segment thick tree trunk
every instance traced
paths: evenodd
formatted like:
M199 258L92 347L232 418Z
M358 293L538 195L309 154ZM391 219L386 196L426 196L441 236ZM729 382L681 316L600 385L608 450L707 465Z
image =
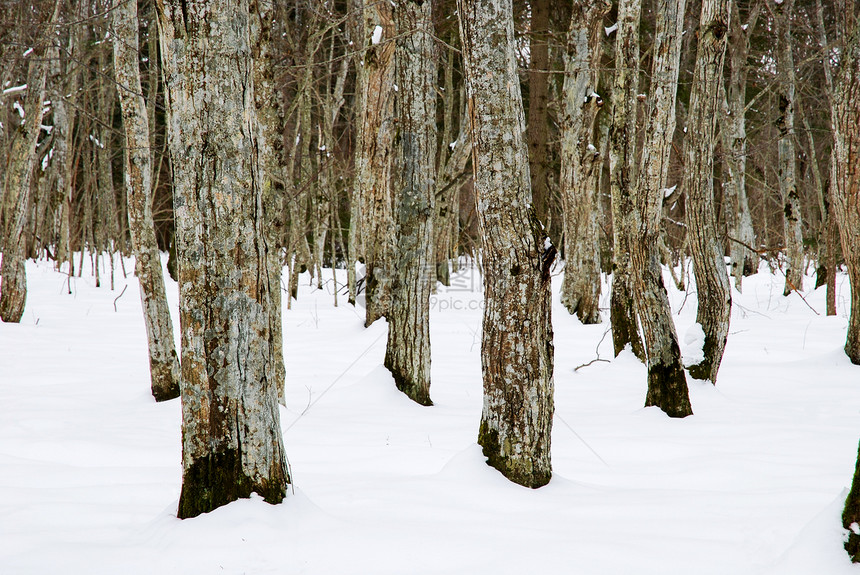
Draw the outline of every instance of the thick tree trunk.
M482 364L484 400L479 439L489 463L514 482L531 487L540 487L551 479L550 441L553 410L553 348L552 344L550 270L556 251L548 239L532 205L522 103L517 74L511 0L458 0L458 6L472 134L473 158L479 217L482 231L485 302L482 343Z
M780 194L783 204L784 219L785 265L785 282L784 295L788 295L793 290L803 290L803 253L802 222L799 192L796 181L795 124L794 119L795 97L795 78L791 39L790 23L792 15L794 0L785 0L774 5L778 48L777 65L778 71L777 92L779 115L775 122L779 135L777 146L778 150L778 177Z
M183 480L178 512L180 518L192 517L256 492L271 504L282 501L289 481L282 441L270 339L271 283L264 226L262 185L257 144L259 129L256 119L249 6L247 0L212 2L189 0L158 0L159 25L168 107L168 131L174 174L176 223L180 281L180 312L182 351Z
M147 334L152 392L157 402L180 397L180 366L176 351L152 213L152 168L148 112L142 95L138 57L138 18L136 2L120 0L113 5L113 29L116 39L113 43L115 76L121 104L125 137L125 181L130 231L135 258L135 271L140 283L140 294Z
M364 50L364 57L357 74L358 134L355 163L354 196L360 203L359 213L362 220L359 228L365 261L366 326L388 313L390 306L390 285L394 275L394 219L392 207L391 166L394 151L393 98L395 44L391 8L387 2L372 3L365 2L363 14L364 27L361 46Z
M579 0L574 2L567 42L561 124L561 164L560 189L563 204L565 263L561 302L571 314L576 314L583 324L600 323L599 299L601 287L599 258L597 176L602 167L602 159L595 145L595 131L597 116L604 102L597 92L603 30L602 19L612 6L607 0Z
M639 335L634 308L632 265L630 252L631 243L638 240L632 237L633 231L632 213L633 209L632 195L636 184L636 139L639 51L639 26L642 3L638 0L619 0L615 62L615 77L612 96L612 122L609 134L610 184L612 200L613 237L613 272L610 305L610 317L612 328L614 349L616 357L628 344L637 356L644 360L644 349Z
M715 383L727 338L731 311L731 292L724 257L725 250L717 230L717 217L714 203L713 176L713 151L719 96L730 17L728 0L703 0L698 35L698 44L685 141L685 171L683 187L687 195L686 218L694 267L698 298L697 320L705 334L702 361L689 367L690 375L697 379L705 379Z
M433 221L435 206L436 96L435 92L436 64L431 15L431 2L418 0L397 0L394 10L396 41L395 59L396 103L399 133L398 168L396 207L396 233L397 253L389 321L389 329L385 365L391 372L398 388L419 404L430 405L430 361L429 302L431 280L435 280L433 246Z
M48 43L53 40L54 24L58 16L61 0L56 0L52 16L31 52L27 78L28 89L24 109L24 116L9 150L4 181L4 197L7 206L14 206L6 225L6 236L3 246L0 292L0 320L9 323L18 323L22 317L27 297L27 285L25 265L26 238L25 231L27 225L31 192L31 178L36 156L36 149L42 121L48 69L48 63L45 57Z
M660 0L655 9L657 16L650 90L649 112L634 199L635 239L631 244L634 282L634 300L643 335L647 357L648 383L646 406L656 406L672 417L685 417L692 414L685 374L676 332L666 290L663 282L659 248L660 228L663 201L676 122L675 108L684 20L685 0Z
M725 154L728 175L723 185L725 212L728 228L732 275L735 279L735 288L741 293L743 277L756 273L758 265L758 255L745 246L755 247L755 236L746 187L746 168L747 146L745 116L747 73L747 62L750 40L762 2L757 1L751 10L746 26L741 24L737 0L731 0L731 21L728 51L730 62L730 71L727 87L720 90L722 100L721 133Z
M860 100L857 96L860 92L860 27L854 26L851 32L851 40L844 53L836 97L832 100L834 108L833 113L834 155L836 162L834 201L835 212L839 225L842 249L848 269L851 287L851 301L849 322L845 350L852 363L860 365ZM860 552L860 540L856 551Z

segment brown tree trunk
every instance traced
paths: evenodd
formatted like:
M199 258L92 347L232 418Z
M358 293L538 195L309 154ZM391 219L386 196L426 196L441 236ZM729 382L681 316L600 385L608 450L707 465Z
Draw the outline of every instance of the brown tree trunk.
M597 214L599 208L596 180L603 163L596 146L595 130L598 113L603 105L603 101L596 91L599 80L599 68L601 56L601 41L604 33L602 19L612 6L607 0L580 0L574 1L567 41L561 124L561 163L560 190L563 204L565 260L564 276L561 294L561 303L584 324L600 323L599 301L601 286Z
M802 290L804 270L803 262L802 223L800 200L796 179L795 126L794 118L795 108L795 84L794 61L792 53L790 24L793 10L794 0L785 0L774 5L778 47L777 66L778 71L777 92L779 115L775 122L779 135L778 144L778 177L780 194L783 204L784 219L785 271L785 282L784 295L788 295L793 290Z
M834 156L836 161L834 200L835 213L838 220L843 254L847 265L851 288L851 304L845 351L852 363L860 365L860 97L860 26L850 26L850 42L844 51L836 97L832 100L834 108L833 113ZM856 550L860 551L859 541Z
M431 2L418 0L397 0L394 10L396 38L395 61L396 103L398 123L398 170L396 204L396 235L397 253L389 321L388 343L384 363L391 372L398 388L419 404L432 405L430 397L430 362L429 301L431 282L435 280L433 225L435 206L436 97L435 91L436 63L431 15Z
M632 265L630 253L633 233L632 215L633 211L632 195L636 185L636 139L639 51L639 26L642 3L638 0L619 0L615 62L615 77L612 96L612 122L609 134L610 182L612 201L613 239L613 271L610 304L610 312L614 349L616 357L628 344L639 358L644 359L644 349L639 335L634 308Z
M517 73L511 0L457 0L471 125L477 206L483 238L484 307L482 345L482 368L484 387L484 404L478 440L488 461L512 481L533 488L546 484L551 478L550 442L553 411L553 348L552 343L550 269L556 253L532 207L527 148L524 139L524 117Z
M694 267L698 298L697 320L705 334L702 362L689 366L690 375L697 379L705 379L715 383L727 338L731 311L731 293L724 257L725 250L717 230L713 183L713 152L719 96L730 17L728 0L703 0L698 35L698 45L690 103L685 144L685 171L683 187L687 196L686 219Z
M537 216L546 226L549 216L550 197L549 182L550 168L549 161L550 157L548 121L549 86L549 50L550 0L531 0L530 5L531 11L529 43L529 81L528 120L526 125L528 145L532 195Z
M255 492L272 504L283 500L289 480L282 439L270 341L271 283L264 226L262 181L257 144L259 129L256 118L249 6L248 0L209 2L201 0L158 0L159 26L168 108L168 130L174 175L177 248L179 270L182 355L183 481L178 512L180 518L193 517Z
M672 417L685 417L692 414L685 374L667 293L663 282L659 246L662 206L676 121L675 107L684 19L685 0L660 0L656 7L657 18L652 67L648 118L633 204L635 239L631 244L634 284L634 300L644 339L648 372L648 388L645 406L656 406Z
M113 6L112 27L116 39L113 43L115 77L121 105L125 135L125 180L130 233L135 257L135 271L140 283L140 291L148 342L152 394L158 402L175 398L180 395L180 366L176 351L152 213L152 168L148 112L142 95L138 57L138 18L136 2L117 0Z
M0 292L0 320L9 323L18 323L22 317L27 297L27 285L25 265L25 254L27 239L25 233L27 225L31 192L31 178L36 156L36 149L42 121L48 69L48 63L45 57L48 45L54 39L54 24L57 19L61 1L55 0L52 16L36 39L36 43L30 55L27 78L28 89L24 109L24 116L9 150L4 181L4 196L7 206L15 206L6 225L6 236L3 246Z

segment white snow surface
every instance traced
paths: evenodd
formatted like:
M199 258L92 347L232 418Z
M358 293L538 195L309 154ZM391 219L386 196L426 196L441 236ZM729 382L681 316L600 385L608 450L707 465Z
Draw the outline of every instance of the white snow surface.
M582 325L558 303L561 274L554 274L555 404L552 482L537 491L512 484L485 463L476 439L482 404L480 355L481 279L470 270L452 274L452 287L439 286L431 301L432 407L419 407L397 391L383 364L387 329L384 319L364 329L362 308L332 306L330 270L325 271L327 289L315 290L303 274L298 301L283 311L288 408L281 408L281 423L296 490L274 507L255 497L182 522L175 517L181 481L180 400L157 404L150 395L146 343L136 278L124 278L117 262L116 290L110 291L107 264L96 289L87 258L84 277L69 280L46 262L27 262L29 297L21 324L0 324L0 573L37 574L451 574L488 575L532 573L594 575L859 574L842 549L841 506L851 480L860 432L860 367L852 366L842 351L847 326L848 282L844 272L838 276L837 317L816 316L795 293L783 298L781 276L763 271L745 280L743 294L734 291L732 325L717 385L688 380L694 415L678 421L645 404L646 368L628 351L613 359L607 312L602 325ZM690 280L687 293L675 290L667 271L665 279L679 335L695 323L695 287ZM806 278L804 297L820 312L824 312L824 288L812 291L812 278ZM176 327L178 288L165 274ZM597 347L604 361L573 371L596 357Z
M371 39L373 45L379 44L382 38L383 30L382 26L378 25L374 28Z

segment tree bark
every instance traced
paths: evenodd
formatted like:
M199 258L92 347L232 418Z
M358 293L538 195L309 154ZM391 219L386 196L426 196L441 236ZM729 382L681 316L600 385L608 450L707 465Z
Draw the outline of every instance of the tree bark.
M396 37L395 61L396 103L398 123L398 165L396 219L396 239L397 249L395 275L391 291L392 296L385 366L391 371L398 388L420 405L433 405L430 396L430 362L429 301L431 281L435 281L435 264L433 234L433 220L435 209L436 94L435 83L437 69L431 15L431 2L419 0L398 0L393 8Z
M648 389L645 405L658 407L672 417L685 417L692 414L685 374L676 332L666 290L663 282L659 246L662 207L676 122L675 108L684 20L685 0L659 0L655 10L657 15L650 90L650 103L637 183L633 200L636 236L631 245L634 285L634 300L645 344L648 373Z
M394 273L393 267L395 226L392 206L391 173L394 145L393 107L394 61L395 44L391 8L387 2L366 3L363 8L364 26L361 45L364 51L364 57L357 71L358 131L355 165L354 196L360 203L359 214L362 219L359 229L365 259L366 327L386 314L390 307L390 286Z
M715 384L727 337L731 311L731 293L724 257L725 250L717 230L717 217L714 204L713 175L713 150L719 97L730 16L728 0L703 0L698 35L698 45L690 103L685 144L685 171L683 187L687 195L686 218L698 295L697 322L701 325L705 335L702 361L689 367L690 375L697 379L709 380Z
M549 177L550 171L549 161L550 157L548 119L549 87L549 50L550 0L530 0L531 13L529 41L529 90L527 132L532 195L537 216L544 225L548 223L550 202Z
M180 317L182 350L183 480L178 512L180 518L193 517L255 492L272 504L283 500L289 480L282 441L270 339L271 284L263 212L262 177L259 166L249 6L248 0L209 2L201 0L158 0L159 26L168 108L168 136L174 174L177 247L180 281Z
M271 42L274 13L274 6L272 0L251 0L250 4L255 104L259 127L257 143L262 180L263 205L267 246L267 266L271 288L270 296L269 331L273 365L274 385L278 391L279 402L285 405L285 373L283 341L281 294L281 283L282 267L278 243L284 224L282 216L283 210L280 193L276 190L273 175L278 173L281 164L283 141L277 96L275 92L275 77Z
M860 92L860 27L855 25L850 28L850 41L843 53L843 58L836 97L832 100L834 120L833 126L835 167L834 207L839 227L843 254L847 265L851 288L851 304L845 351L852 363L860 365L860 100L857 96ZM856 551L860 552L860 540Z
M777 64L778 73L777 92L779 115L775 122L779 135L777 146L778 150L778 176L780 195L783 203L785 252L785 282L784 295L789 295L792 290L803 290L803 244L800 199L796 181L795 124L794 120L795 96L795 84L794 61L792 52L790 23L792 15L794 0L785 0L774 5L778 49Z
M116 39L113 43L115 77L121 105L125 135L125 180L130 234L135 257L135 271L140 283L140 294L147 335L152 393L157 402L180 397L180 367L175 345L152 213L152 168L148 112L142 95L138 57L139 42L137 4L133 1L118 0L113 5L112 24Z
M609 133L610 185L612 200L613 237L613 272L610 305L610 312L614 349L616 357L628 344L639 359L644 359L644 350L638 331L634 307L632 265L630 253L631 245L634 241L632 215L633 209L632 196L636 183L636 139L639 51L639 26L642 3L638 0L619 0L615 62L615 77L611 99L613 119Z
M597 93L603 31L602 20L611 7L609 0L579 0L574 2L564 58L565 64L561 125L561 165L560 188L563 205L565 264L561 296L561 303L584 324L600 323L599 301L601 286L598 232L598 202L596 181L603 162L596 146L595 132L597 116L603 105L603 100Z
M54 24L57 19L61 2L56 0L54 4L53 13L42 32L36 38L36 43L30 56L27 78L28 89L24 109L24 116L9 150L4 181L4 195L7 206L15 206L6 226L6 236L3 246L0 292L0 320L9 323L19 323L26 303L27 289L25 262L26 239L25 230L27 226L31 193L31 177L35 161L37 144L42 122L48 65L45 57L49 43L53 41Z
M522 103L517 74L511 0L457 0L471 125L477 206L483 238L483 259L485 304L483 320L482 361L484 404L478 440L488 461L512 481L533 488L546 484L551 478L550 440L553 411L553 356L551 314L550 268L556 253L536 215L532 203Z
M746 172L747 144L745 114L748 67L747 62L751 38L761 5L761 1L756 1L750 12L746 25L742 27L737 0L731 0L731 22L727 49L730 63L730 69L727 88L721 88L722 110L720 129L728 173L728 177L723 184L725 212L730 239L729 244L732 272L738 292L742 291L743 277L756 273L758 266L758 255L745 246L755 247L755 236L746 187Z

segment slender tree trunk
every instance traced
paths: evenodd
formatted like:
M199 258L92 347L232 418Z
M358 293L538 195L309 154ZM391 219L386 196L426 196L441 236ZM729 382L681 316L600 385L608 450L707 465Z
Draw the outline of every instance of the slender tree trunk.
M53 40L54 24L57 19L61 2L56 0L52 15L31 53L27 77L28 90L24 108L24 116L9 150L4 181L4 195L8 206L15 206L6 227L7 235L3 244L0 292L0 320L9 323L18 323L22 317L27 297L27 285L25 263L26 236L24 232L27 226L31 193L31 178L36 156L36 149L42 121L48 69L48 64L45 58L48 44Z
M647 357L648 383L646 406L656 406L672 417L685 417L692 414L685 374L676 332L666 290L663 282L659 248L660 226L662 215L663 191L666 186L676 119L675 107L686 0L659 0L655 10L657 15L650 90L650 106L635 195L633 199L636 235L631 247L634 276L634 300L643 335Z
M550 440L553 411L553 361L550 269L556 253L532 207L527 148L524 139L524 117L517 73L511 0L457 0L471 125L476 193L484 247L483 256L485 301L482 342L482 369L484 385L484 404L478 440L489 463L514 482L533 488L546 484L551 478Z
M563 205L565 262L561 299L562 304L584 324L600 323L599 301L601 286L597 216L599 208L596 181L603 162L596 146L595 132L597 116L603 105L603 99L596 93L601 55L601 41L604 34L602 19L612 6L608 0L577 0L573 4L567 42L561 124L561 165L560 188Z
M357 75L357 100L363 107L358 108L358 141L356 149L354 195L360 203L359 213L362 219L359 229L362 236L361 243L365 260L366 326L387 314L390 307L390 286L394 273L393 265L394 251L394 220L392 208L391 165L394 146L393 137L394 133L393 118L394 53L395 47L391 6L386 2L365 2L363 9L364 29L362 39L364 58Z
M697 379L705 379L715 383L727 338L731 311L731 292L724 257L725 250L717 230L717 217L714 204L713 175L713 151L719 96L730 17L728 0L703 0L698 35L698 45L688 118L685 145L685 171L683 187L687 195L686 218L696 280L698 299L697 321L704 330L703 361L689 367L690 375Z
M741 293L743 277L756 273L758 265L758 255L745 246L755 247L755 236L746 187L746 168L747 146L745 115L748 55L750 38L755 27L761 3L757 0L752 8L745 26L741 24L737 0L731 0L731 22L728 49L730 71L727 87L720 90L722 99L721 134L729 176L723 183L725 212L728 226L732 274L735 279L735 288Z
M133 1L116 0L113 7L112 28L116 39L113 43L115 76L121 104L125 137L125 181L130 231L135 258L135 271L140 283L140 291L148 342L152 394L158 402L175 398L180 395L180 367L175 345L152 213L152 169L148 112L142 95L138 57L139 42L137 4Z
M549 84L549 50L550 0L531 0L529 4L531 8L529 52L530 56L529 71L529 91L527 133L532 194L537 217L544 223L548 223L550 200L549 180L550 168L549 128L548 122Z
M615 62L615 78L611 100L613 119L609 135L610 183L612 202L613 238L613 271L610 304L610 312L614 349L616 357L629 344L637 356L644 360L644 349L639 335L634 308L632 265L630 253L632 241L639 241L632 237L633 229L632 215L633 211L632 195L636 184L636 106L638 91L639 39L639 26L642 3L638 0L619 0Z
M250 20L248 0L209 2L198 0L158 0L159 24L169 117L168 131L174 176L182 351L183 477L178 513L179 518L193 517L255 492L272 504L283 500L289 480L282 441L270 335L271 284L264 227L262 182L258 154Z
M419 404L432 405L430 397L430 361L429 302L431 279L435 280L432 227L435 208L436 97L435 86L437 68L431 16L431 2L418 0L398 0L394 9L394 21L397 40L395 54L396 103L399 134L398 166L396 216L397 253L389 321L389 329L385 365L391 372L398 388Z
M775 123L779 134L778 144L779 184L780 195L783 203L785 251L785 282L784 295L790 294L792 290L803 290L803 264L802 223L799 193L796 180L795 125L794 119L795 97L795 83L794 62L792 52L790 23L792 15L794 0L785 0L774 5L778 48L777 65L779 78L777 82L777 93L779 113Z

